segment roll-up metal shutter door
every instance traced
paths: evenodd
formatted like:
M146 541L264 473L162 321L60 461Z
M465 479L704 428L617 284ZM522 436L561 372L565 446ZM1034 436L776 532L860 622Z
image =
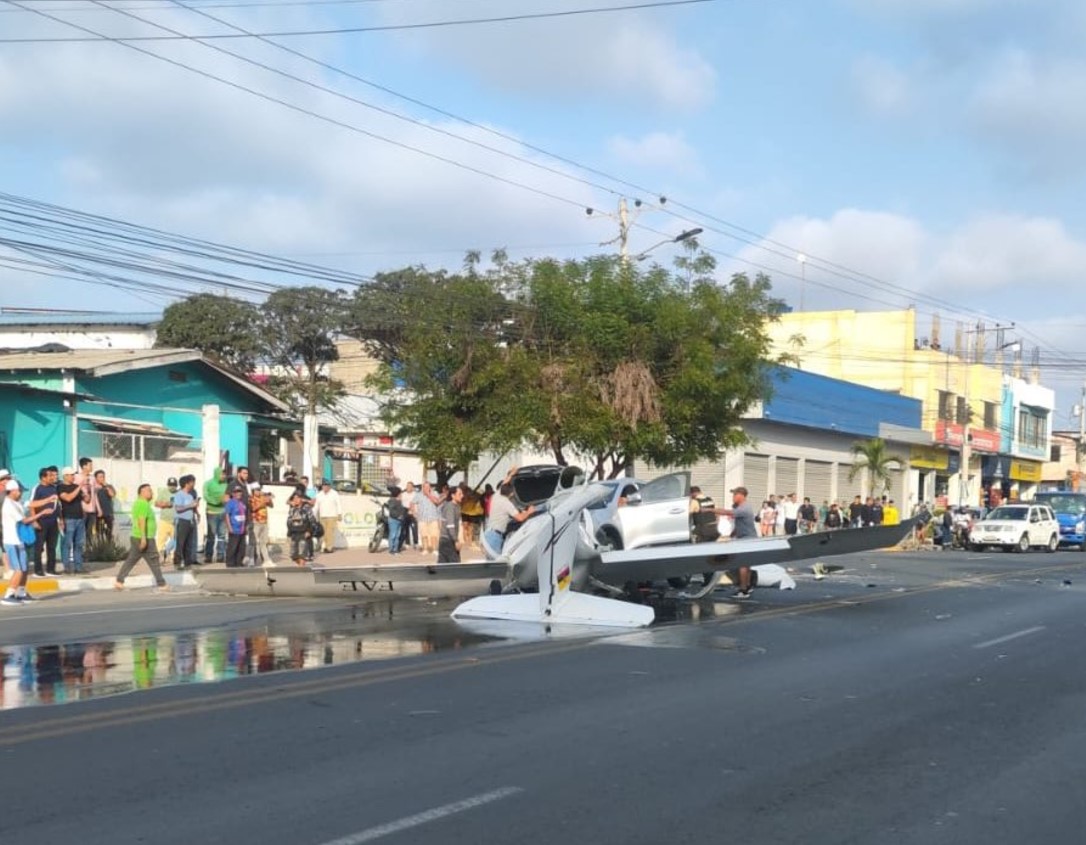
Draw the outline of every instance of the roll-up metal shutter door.
M769 456L749 453L745 453L743 463L743 484L748 490L748 499L756 510L768 496Z
M811 502L817 507L825 501L832 500L833 464L829 462L806 460L802 496L810 498Z
M775 462L776 475L775 484L776 488L775 492L783 496L798 492L798 482L799 460L796 458L776 457Z
M863 472L858 472L853 480L849 480L849 473L851 469L851 465L847 463L837 463L837 500L840 505L850 503L856 494L865 495L863 488Z
M887 492L889 498L894 499L900 511L902 502L906 499L905 492L905 475L900 469L893 469L889 470L890 478L889 486Z
M690 467L691 477L691 484L701 487L704 493L713 498L714 502L720 507L730 507L731 499L725 488L725 470L723 460L697 462Z

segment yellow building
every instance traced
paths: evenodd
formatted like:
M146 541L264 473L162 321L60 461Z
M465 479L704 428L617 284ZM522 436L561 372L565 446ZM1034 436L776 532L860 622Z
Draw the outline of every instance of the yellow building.
M922 427L932 435L931 447L913 446L910 465L916 471L912 493L917 501L936 501L941 504L982 504L993 485L1000 497L1030 494L1039 477L1039 432L1047 440L1048 416L1054 403L1052 393L1004 372L1001 331L985 326L956 327L951 338L941 337L938 317L929 326L919 327L915 309L875 312L841 311L784 313L769 329L776 351L795 354L800 369L919 399L923 402ZM969 473L960 472L963 451L969 463ZM969 444L964 450L962 444L968 428Z

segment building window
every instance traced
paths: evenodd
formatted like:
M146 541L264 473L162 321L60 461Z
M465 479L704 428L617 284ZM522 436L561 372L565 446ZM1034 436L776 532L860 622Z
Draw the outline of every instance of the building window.
M958 396L956 399L956 423L963 425L968 422L968 410L964 396Z
M1049 460L1052 462L1059 462L1062 460L1061 451L1061 446L1057 444L1053 444L1050 449L1050 456Z
M1035 448L1043 448L1047 443L1047 416L1036 415L1027 409L1020 408L1018 415L1018 442L1025 446Z
M941 420L951 420L951 402L952 396L949 392L940 390L938 393L938 418Z
M983 425L986 430L993 431L997 429L997 407L995 403L988 402L984 402L984 421Z

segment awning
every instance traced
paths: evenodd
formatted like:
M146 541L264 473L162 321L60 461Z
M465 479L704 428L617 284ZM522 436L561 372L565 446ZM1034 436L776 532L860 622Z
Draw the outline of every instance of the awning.
M97 428L101 430L135 434L160 436L176 438L187 442L193 439L193 436L171 430L160 424L149 422L79 413L78 420L90 422Z

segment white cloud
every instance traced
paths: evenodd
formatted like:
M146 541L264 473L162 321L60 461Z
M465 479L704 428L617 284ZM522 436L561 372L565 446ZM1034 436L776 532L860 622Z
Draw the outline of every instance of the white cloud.
M686 141L682 132L653 132L636 139L619 136L612 137L608 144L611 154L622 163L644 168L658 169L680 175L697 175L703 171L698 152Z
M616 102L647 108L689 110L703 107L713 99L717 75L710 62L692 47L684 46L681 35L684 26L696 25L696 10L662 10L655 14L628 12L580 16L497 25L431 30L398 36L402 44L464 68L489 87L541 97ZM448 4L441 0L423 0L410 4L410 20L449 18ZM508 0L490 0L472 5L472 17L510 14ZM389 4L382 11L387 22L402 22L399 4ZM584 8L577 0L564 0L548 5L548 10Z
M326 115L494 175L493 179L317 120L113 45L77 44L44 51L11 51L0 56L0 80L15 80L0 99L4 143L38 159L43 180L59 186L59 193L45 198L100 213L277 254L331 252L402 253L350 268L359 272L436 259L430 250L597 242L602 232L580 210L602 202L588 187L531 166L387 117L200 49L197 45L169 45L170 55ZM541 158L515 142L493 138L480 129L445 122L436 125L536 162ZM264 47L247 46L254 54L310 78L314 72ZM509 184L515 181L571 200L570 206ZM442 255L441 259L458 265L456 256Z
M750 247L741 252L742 258L770 266L776 293L794 305L798 300L800 267L795 254L803 253L811 257L805 266L807 308L900 308L915 300L932 309L931 297L944 301L947 309L985 311L1009 319L1050 314L1053 300L1039 292L1080 289L1086 266L1086 241L1074 238L1060 220L1009 214L981 214L945 232L935 232L909 216L879 211L844 209L827 218L796 217L778 222L758 248ZM733 269L745 269L740 262Z
M943 240L932 266L931 278L946 289L967 292L1008 292L1026 302L1039 291L1063 285L1079 285L1086 268L1086 243L1074 240L1059 220L1015 215L986 215L965 224ZM1043 305L1047 308L1053 303L1045 301Z

